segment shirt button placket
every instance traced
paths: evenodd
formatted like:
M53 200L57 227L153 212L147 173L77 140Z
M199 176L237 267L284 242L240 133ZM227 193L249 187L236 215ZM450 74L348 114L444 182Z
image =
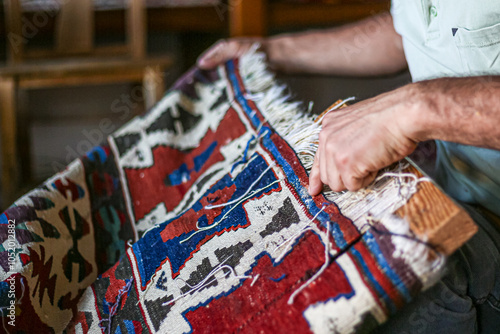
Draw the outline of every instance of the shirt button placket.
M430 15L431 19L437 17L438 13L438 11L436 7L437 6L432 5L430 8Z
M429 41L433 40L439 37L438 11L439 5L438 7L439 0L427 0L428 16L428 23L426 40Z

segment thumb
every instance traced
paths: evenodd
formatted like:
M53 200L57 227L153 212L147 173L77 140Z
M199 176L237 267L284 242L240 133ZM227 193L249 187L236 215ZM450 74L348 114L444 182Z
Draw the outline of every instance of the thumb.
M375 179L378 174L378 171L374 171L376 172L371 172L363 179L362 183L361 188L364 188L370 185Z
M313 196L318 195L321 191L323 187L320 176L320 169L319 162L320 158L319 155L319 151L318 151L315 156L313 166L310 173L309 180L309 187L308 191L311 196Z
M221 40L199 57L197 62L199 67L203 69L209 70L222 64L223 64L230 59L239 56L238 52L240 48L239 43L235 41L231 41Z
M198 58L197 63L200 68L205 69L211 69L223 63L227 60L231 58L229 47L226 41L222 40L217 43L207 51Z

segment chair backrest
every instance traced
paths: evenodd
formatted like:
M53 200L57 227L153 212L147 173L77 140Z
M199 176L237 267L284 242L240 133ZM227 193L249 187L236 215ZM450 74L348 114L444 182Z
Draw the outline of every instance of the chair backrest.
M268 22L267 22L268 0L262 0L244 1L235 1L229 2L227 10L229 18L229 28L231 37L265 36L267 34Z
M126 44L120 45L96 46L94 42L94 27L95 9L93 0L68 0L54 2L59 5L58 12L55 20L54 37L54 49L32 50L25 47L26 40L30 37L29 28L25 25L33 25L37 22L29 22L23 15L23 0L5 0L4 4L6 19L6 28L8 39L8 62L13 63L20 63L26 60L34 59L75 56L109 56L126 55L137 60L144 58L146 51L146 12L144 0L124 0ZM34 13L32 21L47 19L47 13Z

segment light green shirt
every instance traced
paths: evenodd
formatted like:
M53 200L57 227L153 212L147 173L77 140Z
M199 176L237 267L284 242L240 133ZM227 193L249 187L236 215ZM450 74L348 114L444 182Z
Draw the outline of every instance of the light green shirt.
M404 50L413 80L417 81L442 77L457 77L483 75L500 75L500 1L496 0L393 0L391 10L396 31L403 37ZM436 166L436 180L448 194L459 200L471 203L478 203L500 215L500 151L440 141L437 141L438 155Z

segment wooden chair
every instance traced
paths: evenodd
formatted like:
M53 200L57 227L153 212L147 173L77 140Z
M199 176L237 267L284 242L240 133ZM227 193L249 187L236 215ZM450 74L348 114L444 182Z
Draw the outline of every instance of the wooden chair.
M67 0L62 2L55 20L54 45L53 49L30 49L25 47L25 42L30 38L26 34L26 20L23 16L22 0L9 0L4 2L6 19L8 55L7 65L0 69L0 99L2 158L2 188L4 206L14 200L21 181L30 181L30 155L27 120L18 102L19 90L46 87L133 82L143 82L145 107L149 109L164 93L163 74L165 69L173 64L172 56L149 58L146 55L146 12L144 0L135 0L125 1L126 42L122 45L96 46L94 42L94 4L92 0Z
M269 29L284 29L300 27L311 27L343 23L358 20L382 11L389 9L390 1L388 0L367 1L353 0L330 0L324 3L311 2L299 3L291 1L253 0L251 1L229 1L226 6L229 16L230 34L232 37L247 36L265 36Z

